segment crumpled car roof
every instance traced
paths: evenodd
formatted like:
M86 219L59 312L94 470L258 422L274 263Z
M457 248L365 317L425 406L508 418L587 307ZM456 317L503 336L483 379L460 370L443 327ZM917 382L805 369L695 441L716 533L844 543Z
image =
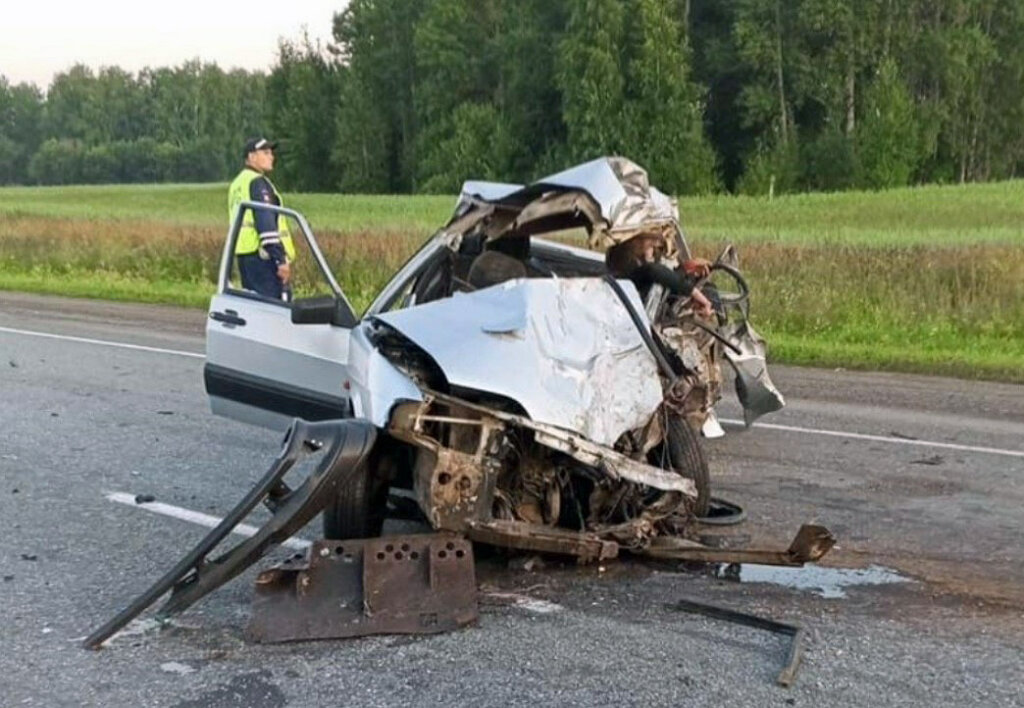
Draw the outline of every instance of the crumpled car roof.
M458 199L453 219L463 215L480 202L513 207L521 207L545 193L553 191L583 191L592 198L605 222L602 230L610 233L623 232L632 233L656 224L678 224L679 215L676 200L650 185L647 172L637 164L623 157L603 157L542 178L529 185L525 185L480 181L465 181Z

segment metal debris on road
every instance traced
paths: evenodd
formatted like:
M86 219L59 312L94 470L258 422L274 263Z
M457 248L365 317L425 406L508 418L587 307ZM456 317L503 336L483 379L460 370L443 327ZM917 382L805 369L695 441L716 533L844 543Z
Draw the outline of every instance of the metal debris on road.
M703 615L708 617L788 636L792 638L787 652L787 661L777 679L777 683L784 687L789 687L795 682L796 674L802 658L804 630L798 625L785 623L755 615L685 599L667 606L671 609Z

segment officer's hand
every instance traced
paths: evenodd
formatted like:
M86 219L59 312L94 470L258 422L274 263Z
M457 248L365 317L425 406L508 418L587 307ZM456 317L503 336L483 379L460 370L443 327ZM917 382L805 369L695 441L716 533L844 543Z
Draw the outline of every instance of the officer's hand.
M286 263L283 263L277 266L277 277L281 280L282 284L286 285L290 282L291 274L290 264Z
M701 258L694 258L684 262L683 268L686 275L696 278L705 278L709 276L710 272L711 264L708 260Z

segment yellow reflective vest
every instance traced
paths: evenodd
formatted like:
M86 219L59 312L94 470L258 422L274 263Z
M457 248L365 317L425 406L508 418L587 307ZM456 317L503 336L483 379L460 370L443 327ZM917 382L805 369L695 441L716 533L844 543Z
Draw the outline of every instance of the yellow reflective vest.
M228 202L229 224L233 222L238 207L241 202L251 200L250 189L252 180L266 176L255 170L244 168L230 185ZM235 255L242 255L251 254L258 251L260 244L259 235L255 227L255 219L251 209L246 209L243 218L241 227L235 247ZM293 261L295 257L295 248L289 229L287 219L278 216L278 229L282 245L289 261ZM272 183L267 179L280 206L283 206L283 200Z

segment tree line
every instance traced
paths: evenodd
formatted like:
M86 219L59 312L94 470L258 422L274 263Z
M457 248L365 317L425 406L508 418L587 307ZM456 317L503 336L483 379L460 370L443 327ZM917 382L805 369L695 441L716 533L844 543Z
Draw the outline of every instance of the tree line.
M94 73L79 65L56 77L45 96L33 86L0 83L0 182L152 181L225 179L239 166L239 144L247 134L266 133L283 142L277 177L284 188L308 191L387 192L453 192L466 177L522 182L602 154L626 154L647 167L655 183L677 194L730 190L750 193L889 187L916 183L980 181L1018 176L1024 161L1024 0L352 0L334 19L330 44L284 40L270 73L221 70L199 62L130 74L114 67Z
M55 76L45 95L33 84L12 85L0 75L0 183L61 184L223 180L238 165L244 136L258 132L265 122L265 74L238 70L226 72L214 65L192 60L178 67L149 69L133 74L117 67L105 67L95 72L80 64Z

